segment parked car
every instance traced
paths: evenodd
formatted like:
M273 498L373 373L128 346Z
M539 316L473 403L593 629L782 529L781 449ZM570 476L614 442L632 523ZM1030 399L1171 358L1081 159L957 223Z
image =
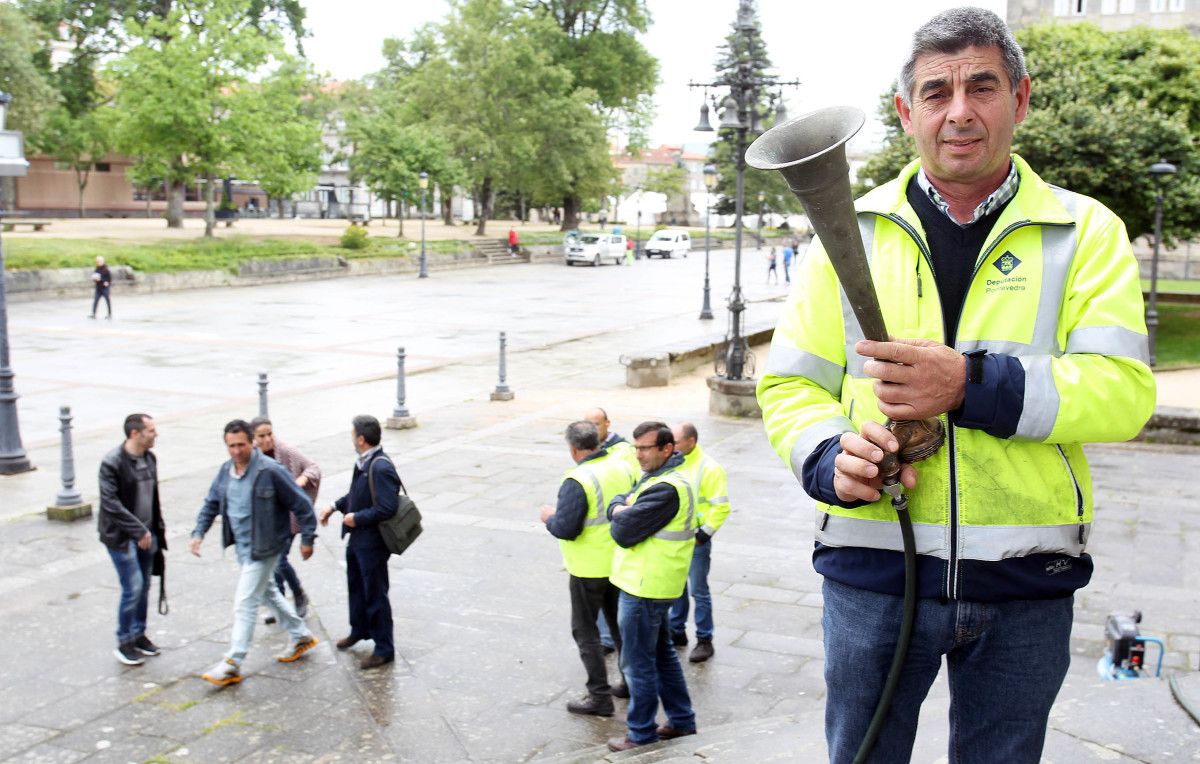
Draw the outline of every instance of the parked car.
M626 236L618 234L606 234L586 233L564 243L564 253L566 265L571 266L577 263L589 263L594 266L598 266L603 262L608 261L618 265L624 260L626 249Z
M670 258L678 254L686 258L691 248L690 236L686 230L668 228L656 231L643 247L643 252L647 258L655 256Z

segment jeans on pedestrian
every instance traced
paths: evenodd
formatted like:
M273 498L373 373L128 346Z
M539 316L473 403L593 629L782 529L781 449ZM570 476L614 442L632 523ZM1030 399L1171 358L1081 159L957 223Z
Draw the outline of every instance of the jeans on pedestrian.
M91 313L94 317L101 298L106 302L107 313L110 317L112 313L110 294L110 288L96 285L94 292L94 298Z
M667 725L679 731L693 731L696 727L695 717L683 672L669 633L668 612L674 600L660 600L640 598L621 591L619 595L618 618L622 647L620 662L631 695L626 716L629 738L639 745L657 741L657 711L660 698L667 717Z
M251 643L260 605L265 604L275 617L278 624L286 631L294 642L311 634L303 620L297 616L292 606L272 584L272 575L278 560L278 554L262 560L242 560L234 604L234 619L230 647L226 657L240 664L247 653Z
M945 655L951 696L948 760L951 764L1038 763L1043 747L1049 712L1069 666L1073 598L987 603L918 599L913 636L895 696L869 762L909 761L912 752L920 707L938 673ZM873 716L892 657L902 615L902 597L861 590L826 579L823 585L826 700L826 735L831 763L851 762Z
M696 634L697 640L711 640L714 628L711 595L707 579L711 564L712 539L704 543L695 545L689 571L688 580L683 593L672 605L670 613L670 624L672 633L685 633L689 612L689 593L695 600L695 614Z
M118 626L115 634L119 645L135 640L144 634L146 627L152 565L154 553L154 544L147 550L140 549L135 541L131 540L118 549L107 549L116 569L121 588L121 594L118 610Z
M607 621L602 612L597 614L596 623L597 628L601 645L606 649L615 649L615 643L613 637L613 633Z
M288 560L288 556L295 534L290 534L283 548L274 572L274 582L281 594L285 593L285 582L294 595L298 592L303 590L297 574Z
M590 695L609 696L611 692L604 652L600 640L599 630L596 625L598 617L610 622L616 641L616 647L620 646L619 632L617 628L618 590L607 578L582 578L571 575L569 579L572 636L576 644L587 675L586 687Z

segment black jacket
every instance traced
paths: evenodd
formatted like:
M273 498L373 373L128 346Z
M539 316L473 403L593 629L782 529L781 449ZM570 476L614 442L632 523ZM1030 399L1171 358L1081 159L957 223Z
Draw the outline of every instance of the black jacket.
M97 521L99 539L109 548L118 549L126 545L130 540L137 541L149 530L157 540L159 551L167 548L164 522L162 517L157 480L156 458L152 451L146 451L145 455L154 477L153 509L151 527L147 528L136 516L130 508L136 506L137 492L137 481L134 471L133 458L125 450L122 444L110 451L101 462L99 470L100 505Z
M349 492L334 503L335 508L344 514L354 513L355 527L342 526L342 536L350 535L348 546L361 550L372 549L388 551L378 527L380 523L394 516L398 510L398 497L400 486L399 476L390 459L381 459L384 453L381 448L369 460L364 471L355 466ZM372 500L367 471L374 476L375 496Z

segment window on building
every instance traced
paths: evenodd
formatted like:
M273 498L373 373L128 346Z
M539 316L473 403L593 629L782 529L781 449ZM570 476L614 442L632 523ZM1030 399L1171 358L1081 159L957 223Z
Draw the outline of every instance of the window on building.
M1087 11L1087 0L1070 0L1071 10L1072 15L1086 15Z
M111 164L107 162L97 162L99 163L94 163L93 168L96 172L102 172L106 173L111 172Z
M1169 10L1172 12L1183 12L1185 9L1185 0L1169 0Z
M1150 12L1163 12L1166 7L1166 0L1150 0Z
M1111 15L1116 13L1117 0L1101 0L1100 9L1101 14L1106 15Z
M1124 14L1132 14L1135 10L1135 0L1119 0L1119 13Z

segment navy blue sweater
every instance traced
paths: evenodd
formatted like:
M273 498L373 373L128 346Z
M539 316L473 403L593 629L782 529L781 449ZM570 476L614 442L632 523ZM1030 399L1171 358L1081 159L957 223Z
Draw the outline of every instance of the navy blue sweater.
M387 547L378 529L380 523L394 516L398 510L399 476L389 459L381 459L384 453L381 448L368 461L366 467L374 477L375 499L372 500L367 472L356 466L353 472L349 492L334 503L335 509L345 514L354 513L355 527L342 526L342 536L351 535L347 546L363 550L372 549L387 552Z

